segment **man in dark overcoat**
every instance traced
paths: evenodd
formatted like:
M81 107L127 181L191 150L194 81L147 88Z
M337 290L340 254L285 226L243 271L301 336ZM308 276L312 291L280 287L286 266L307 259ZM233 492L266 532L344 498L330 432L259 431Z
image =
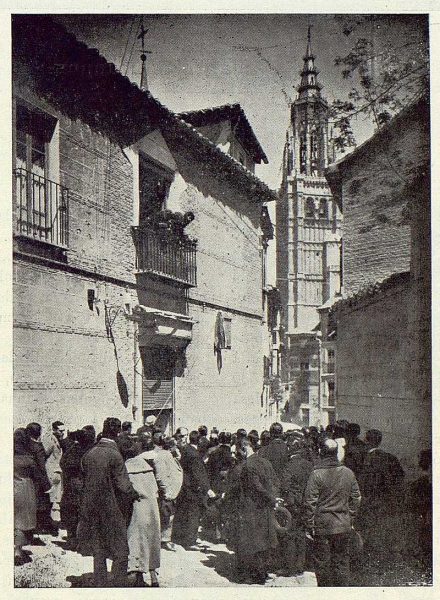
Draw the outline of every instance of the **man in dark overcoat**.
M313 463L304 457L305 449L305 442L303 436L291 436L289 450L291 455L284 471L281 487L281 494L292 517L292 523L288 532L279 535L281 551L280 555L283 565L283 570L279 574L285 576L295 576L304 573L306 544L304 517L304 493L310 475L313 470Z
M183 471L183 484L176 502L176 511L173 524L172 537L172 542L181 545L187 550L198 549L196 545L200 519L206 506L208 491L212 496L216 495L210 489L208 473L198 450L199 435L198 431L192 431L189 436L189 444L183 447L180 461Z
M281 479L286 465L289 458L289 454L287 446L283 439L283 426L279 423L273 423L270 427L270 441L267 446L263 446L258 450L259 456L268 460L269 460L279 479Z
M381 449L382 435L381 431L374 429L366 431L365 438L367 449L359 482L363 498L362 508L358 524L364 538L364 553L368 560L369 555L376 559L381 555L389 558L390 554L403 549L404 539L400 531L402 520L403 501L404 497L403 488L404 472L397 457L392 454Z
M270 462L256 453L249 457L244 463L240 477L242 495L239 510L239 527L236 554L238 574L248 583L256 583L264 585L267 576L266 567L270 551L277 547L278 543L275 525L275 517L274 510L279 490L279 480Z
M82 460L83 480L83 490L77 534L78 550L82 555L92 555L94 559L94 578L96 587L105 587L107 583L107 573L106 558L113 559L112 572L114 586L124 586L126 581L129 550L127 540L127 517L122 509L123 505L140 499L139 495L134 489L129 479L125 464L117 445L116 440L121 428L121 423L119 419L111 417L104 421L102 436L98 443L85 454Z

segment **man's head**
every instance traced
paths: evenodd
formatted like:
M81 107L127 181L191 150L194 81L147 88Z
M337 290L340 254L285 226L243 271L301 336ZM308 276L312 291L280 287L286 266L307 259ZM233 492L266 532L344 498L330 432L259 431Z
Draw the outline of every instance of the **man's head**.
M269 430L271 438L276 439L282 439L283 433L283 428L281 424L279 423L274 423L270 426L270 430Z
M65 429L64 424L60 421L56 421L52 423L52 431L55 436L58 440L62 440L64 437L65 433Z
M349 427L349 422L345 420L338 420L335 424L333 434L334 439L345 437L347 430L348 425Z
M35 422L34 422L27 424L26 429L27 435L32 439L38 442L41 436L42 428L40 424Z
M202 425L198 427L198 432L201 437L206 437L208 433L208 427L204 425Z
M230 445L232 440L232 434L229 432L222 431L219 435L219 444L223 444Z
M132 426L131 422L125 421L122 423L121 430L121 431L125 433L130 434L132 430Z
M271 435L269 431L265 430L261 432L260 441L262 447L266 446L270 443L271 437Z
M109 417L105 419L103 424L102 437L112 439L116 439L119 434L121 430L121 421L117 418L113 417Z
M165 435L161 432L155 432L152 437L153 439L153 443L155 447L163 447L164 439Z
M252 448L254 448L258 445L259 441L259 435L257 431L255 430L251 430L248 434L247 438Z
M199 440L197 446L199 452L203 458L206 456L210 445L209 440L205 437L207 436L199 436Z
M361 429L358 423L349 423L346 430L347 438L351 440L355 439L360 435Z
M189 444L196 446L198 445L199 439L200 437L199 432L194 430L195 431L191 431L189 435Z
M366 432L365 436L365 440L367 444L371 449L379 447L381 443L382 439L382 432L379 430L375 429L371 429Z
M149 415L145 417L145 421L144 422L146 426L154 427L153 426L156 421L156 417L153 415Z
M243 428L239 428L236 433L237 439L237 441L239 441L247 437L247 433L245 429Z
M154 448L153 437L151 433L149 432L143 432L143 433L139 435L139 439L141 446L142 451L148 451L153 449Z
M93 446L95 442L96 434L95 427L91 425L87 425L82 428L82 430L84 434L82 439L83 439L84 446L89 447Z
M326 438L321 440L319 450L320 454L322 458L329 458L327 457L337 458L338 447L338 443L334 440L330 438Z

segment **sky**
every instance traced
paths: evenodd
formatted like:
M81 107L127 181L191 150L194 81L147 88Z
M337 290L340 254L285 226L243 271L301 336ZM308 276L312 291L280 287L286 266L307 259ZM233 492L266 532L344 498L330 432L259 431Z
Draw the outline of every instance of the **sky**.
M147 57L148 86L151 92L159 101L175 112L194 110L230 103L240 103L270 163L256 166L256 175L276 191L280 187L283 149L289 118L289 102L295 99L307 43L307 26L312 25L312 46L319 72L318 79L323 86L322 95L331 103L334 99L346 96L352 85L341 77L341 67L335 67L335 57L348 54L354 42L352 37L343 34L341 25L332 14L144 14L96 14L92 15L77 14L56 16L79 40L98 49L103 56L136 83L140 84L140 42L137 38L142 20L148 32L145 41L146 49L152 52ZM404 43L413 24L397 18L363 32L378 44L391 41L397 46ZM357 143L361 143L374 133L374 124L364 117L358 117L352 124ZM269 283L274 285L276 280L275 243L269 249ZM275 208L273 204L269 208L271 219L275 224Z
M334 60L337 55L345 55L352 47L353 39L343 35L341 26L332 15L282 14L220 14L196 15L151 14L142 16L147 29L146 48L152 52L147 59L149 89L156 98L175 112L193 110L237 102L242 106L269 160L269 165L257 165L256 174L272 188L277 189L280 184L282 153L289 116L289 100L295 98L295 88L299 82L307 40L307 25L312 24L312 43L324 96L329 102L347 93L352 85L341 78L340 67L335 67ZM77 15L58 17L79 39L96 48L120 70L136 83L140 83L140 41L136 39L142 19L141 15ZM398 21L373 32L374 36L389 39L404 38L405 32ZM353 124L358 142L362 142L373 133L373 125L367 120L360 118Z

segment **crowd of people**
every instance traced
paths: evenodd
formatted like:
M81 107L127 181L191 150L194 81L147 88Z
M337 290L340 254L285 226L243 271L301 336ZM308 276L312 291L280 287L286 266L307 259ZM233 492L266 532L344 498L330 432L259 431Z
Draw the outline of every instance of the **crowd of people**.
M306 570L315 570L318 586L346 586L352 584L351 570L362 569L362 557L391 544L390 529L395 527L404 512L412 514L417 525L417 548L423 559L430 561L432 517L431 452L422 451L420 463L423 475L408 489L404 485L404 473L398 458L380 448L382 433L372 428L360 440L360 426L342 420L324 429L314 427L284 431L280 423L273 423L269 431L258 432L239 429L233 433L203 426L191 432L182 427L169 437L158 427L154 416L148 416L144 425L133 433L131 424L109 416L98 436L91 424L66 435L62 421L54 421L49 444L42 445L40 424L34 423L14 431L14 528L15 564L20 565L27 560L22 547L33 542L38 532L57 536L60 528L66 529L66 546L93 559L95 586L145 586L149 575L150 587L159 587L158 572L162 550L172 552L179 546L189 551L202 549L199 534L213 542L224 542L235 555L235 582L264 585L271 572L283 576L300 576ZM107 571L107 559L112 559L111 579Z

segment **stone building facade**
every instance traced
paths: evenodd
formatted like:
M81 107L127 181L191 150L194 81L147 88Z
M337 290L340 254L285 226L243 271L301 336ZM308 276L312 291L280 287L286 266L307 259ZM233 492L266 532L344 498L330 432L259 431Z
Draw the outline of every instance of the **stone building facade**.
M147 414L154 414L169 430L179 426L196 427L202 423L223 428L260 427L264 368L261 349L263 324L262 291L263 250L261 225L264 204L276 197L248 168L182 118L171 113L147 92L140 90L94 50L88 48L50 18L30 15L13 18L14 175L14 425L38 420L46 429L53 420L62 419L70 430L90 423L99 429L105 416L118 416L139 426ZM245 155L245 164L265 159L248 122L237 144Z
M429 103L422 98L399 114L385 127L343 160L330 167L327 176L333 192L344 213L344 253L343 257L344 297L331 308L328 317L336 337L337 364L336 373L337 417L360 423L363 431L374 427L383 431L383 448L396 454L408 472L416 468L419 450L431 447L431 353L430 176L430 154Z
M340 291L340 257L342 216L324 176L324 171L332 159L332 147L330 137L328 104L321 94L321 86L317 80L318 71L315 66L315 57L312 52L309 28L309 38L297 97L291 106L291 117L285 146L283 179L276 212L277 234L277 285L281 294L284 353L282 361L282 377L286 390L286 401L283 419L307 425L327 424L333 412L325 403L329 396L328 377L322 378L321 371L334 363L326 347L322 347L319 338L319 314L316 310Z

